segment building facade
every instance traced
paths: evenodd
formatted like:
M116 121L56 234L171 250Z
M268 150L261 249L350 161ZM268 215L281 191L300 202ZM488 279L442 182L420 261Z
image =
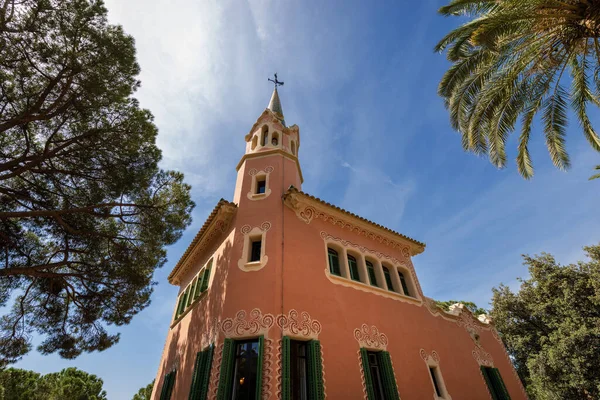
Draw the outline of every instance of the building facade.
M184 399L295 399L442 400L527 399L525 391L491 322L484 316L477 317L458 303L447 313L423 294L411 259L426 249L423 243L357 216L302 191L302 174L298 158L300 137L298 125L286 126L278 93L275 88L269 105L245 136L246 150L237 167L238 175L232 202L220 200L169 276L169 282L181 288L155 381L153 400Z

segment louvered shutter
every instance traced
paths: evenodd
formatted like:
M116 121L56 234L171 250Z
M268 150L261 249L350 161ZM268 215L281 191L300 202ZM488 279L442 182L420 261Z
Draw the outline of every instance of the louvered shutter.
M206 267L202 275L202 279L201 292L203 292L207 290L210 278L211 266L210 268L210 265Z
M374 391L372 378L369 366L368 354L367 349L363 348L360 349L362 364L363 372L365 380L366 387L368 400L376 400Z
M200 387L199 383L199 379L202 372L203 365L206 354L205 352L198 352L196 357L193 374L192 378L192 382L188 399L191 400L199 400L199 391Z
M175 383L176 372L175 368L174 370L166 375L161 393L160 400L170 400L172 391Z
M284 336L282 340L282 400L291 400L291 342L290 337Z
M260 400L262 397L262 389L263 365L264 343L264 337L260 336L258 339L258 354L256 374L256 390L255 399Z
M384 388L385 396L384 396L386 400L400 400L394 376L393 367L391 362L391 358L388 351L380 351L377 355L379 365L382 372L382 376Z
M321 348L319 340L312 340L307 343L308 372L309 400L324 400L324 395L322 369Z
M489 371L494 375L495 386L496 386L498 390L499 398L502 400L510 400L510 397L507 390L502 378L497 368L494 368Z
M481 372L487 385L489 392L490 393L493 400L500 400L496 394L496 393L495 389L493 385L492 378L488 372L490 369L484 366L480 366Z
M217 397L218 400L230 400L231 394L233 369L235 358L235 342L231 339L225 339L223 349L220 372Z
M199 383L200 387L198 400L206 400L207 398L210 381L210 375L212 366L212 362L214 351L214 345L211 344L205 351L204 363L202 373L199 377Z

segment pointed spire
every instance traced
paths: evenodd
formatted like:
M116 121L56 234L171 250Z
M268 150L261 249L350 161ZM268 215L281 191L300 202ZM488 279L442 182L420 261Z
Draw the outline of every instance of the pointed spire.
M276 114L277 116L281 121L284 126L285 126L285 122L284 118L281 104L277 89L277 87L275 87L270 100L269 104L267 108Z

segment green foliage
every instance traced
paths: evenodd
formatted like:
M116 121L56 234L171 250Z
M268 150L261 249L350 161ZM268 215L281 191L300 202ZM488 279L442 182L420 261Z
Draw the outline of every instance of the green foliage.
M476 316L483 314L488 314L488 311L482 308L478 307L475 303L467 301L450 300L446 301L442 301L434 300L436 305L446 311L450 311L450 306L457 303L461 303L472 313Z
M444 37L434 49L439 52L446 51L448 59L452 64L441 80L438 91L445 101L453 128L461 133L463 148L477 154L488 154L490 161L500 169L506 166L505 143L521 116L521 133L518 146L517 164L520 174L525 178L531 178L534 173L528 147L534 117L540 112L548 151L555 166L560 169L569 169L570 162L565 146L565 138L568 108L573 109L585 136L593 149L600 151L600 137L593 128L587 113L588 105L600 106L600 6L598 2L585 0L453 0L438 11L444 15L466 15L470 20ZM571 76L569 90L565 86L565 81L569 82L568 71Z
M154 379L152 382L145 387L141 388L140 389L137 394L133 396L132 400L150 400L151 398L152 393L154 385Z
M87 373L76 368L67 368L57 373L52 373L42 376L38 373L31 371L12 368L0 371L0 387L4 387L4 396L1 400L107 400L106 393L103 389L103 381L94 375Z
M591 260L564 266L559 265L551 255L545 253L535 257L524 256L525 264L529 267L530 279L521 280L520 290L515 293L503 285L493 290L493 306L491 316L505 343L508 351L532 399L551 400L557 399L566 400L595 399L600 398L600 306L600 245L583 248Z
M0 307L14 300L11 310L0 319L0 366L17 360L32 349L30 339L34 333L45 339L37 349L45 354L58 352L62 357L73 358L84 352L107 349L118 341L119 334L109 334L104 327L109 324L123 325L150 303L153 271L166 262L165 246L174 243L189 224L191 208L190 189L179 172L161 170L158 166L162 154L155 144L157 130L150 112L141 108L133 95L139 86L134 41L121 27L108 24L106 10L101 0L0 0Z

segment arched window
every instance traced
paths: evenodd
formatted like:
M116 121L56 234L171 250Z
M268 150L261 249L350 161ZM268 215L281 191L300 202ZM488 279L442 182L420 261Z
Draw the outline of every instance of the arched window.
M296 155L296 149L295 142L293 141L291 141L291 149L292 155Z
M267 142L268 134L268 126L266 125L262 127L261 138L261 146L266 146Z
M407 283L403 273L399 271L398 270L398 274L400 279L401 285L405 295L413 297L409 291Z
M366 262L367 270L369 278L369 281L372 286L378 287L377 279L376 277L374 265L369 261L367 260Z
M347 256L351 279L356 281L360 281L360 277L359 274L357 261L355 257L351 255Z
M277 132L274 132L272 136L271 144L274 146L278 146L279 136Z
M251 149L254 150L256 148L258 139L257 136L254 136L252 140L252 142Z
M388 290L393 291L394 291L391 275L389 270L388 267L384 266L382 267L384 275Z
M331 274L339 276L341 276L338 253L334 250L330 248L328 248L328 253L329 265Z

